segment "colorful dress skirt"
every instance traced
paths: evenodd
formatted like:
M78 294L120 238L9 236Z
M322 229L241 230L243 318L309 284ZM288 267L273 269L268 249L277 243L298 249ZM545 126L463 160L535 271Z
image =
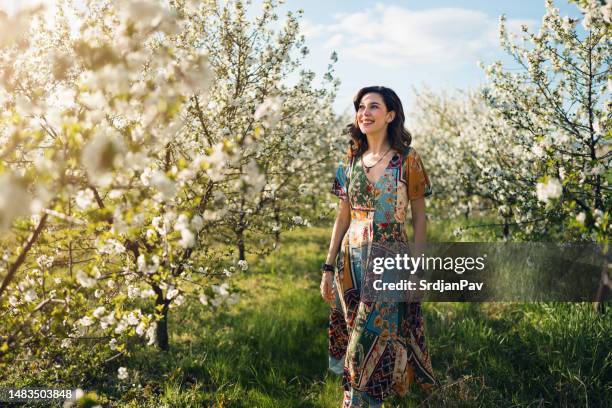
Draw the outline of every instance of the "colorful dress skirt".
M368 257L372 243L385 244L399 241L408 243L405 224L409 201L431 195L431 185L421 159L415 150L411 148L406 155L395 154L378 180L374 184L367 178L360 158L347 159L338 166L332 192L343 200L350 202L351 218L350 226L343 239L337 261L337 271L334 276L334 286L336 302L331 309L329 327L329 367L332 372L342 376L344 393L343 407L377 407L390 395L406 395L414 381L425 391L437 384L425 342L423 317L420 303L372 301L368 302L362 298L362 287L364 274L364 259Z

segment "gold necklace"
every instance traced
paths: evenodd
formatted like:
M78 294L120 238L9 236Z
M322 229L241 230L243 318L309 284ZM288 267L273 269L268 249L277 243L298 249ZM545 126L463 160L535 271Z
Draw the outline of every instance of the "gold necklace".
M391 150L392 148L391 146L385 153L377 162L370 166L366 166L363 161L362 159L361 161L362 165L367 173L369 173L370 169L376 166Z

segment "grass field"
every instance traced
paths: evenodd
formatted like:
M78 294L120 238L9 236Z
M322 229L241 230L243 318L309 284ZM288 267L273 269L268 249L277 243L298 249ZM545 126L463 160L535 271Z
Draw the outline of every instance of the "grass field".
M318 269L328 244L329 229L312 228L286 233L279 249L265 259L249 259L252 269L233 280L242 292L241 302L219 313L213 314L196 302L171 316L171 351L166 354L143 348L129 359L114 360L100 367L100 372L82 378L83 389L96 391L98 400L104 406L150 407L339 407L342 395L340 379L327 373L326 334L328 307L320 298L318 290L320 276ZM594 313L590 304L541 304L495 303L483 304L425 303L424 310L428 343L435 373L443 385L428 397L415 388L409 397L389 400L384 407L476 407L604 407L612 401L612 318L610 313L600 317ZM119 365L128 367L137 386L119 388L116 380L102 381L105 376L114 379Z

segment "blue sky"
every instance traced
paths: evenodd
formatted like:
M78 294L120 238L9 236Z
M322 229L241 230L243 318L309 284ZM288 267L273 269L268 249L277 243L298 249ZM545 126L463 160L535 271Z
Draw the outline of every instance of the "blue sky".
M501 14L506 14L509 29L518 32L522 23L537 31L545 11L544 0L516 0L512 1L492 0L451 1L435 0L430 1L310 0L287 0L282 10L304 9L303 28L311 52L306 65L320 75L324 72L332 52L337 51L339 58L336 68L336 74L342 82L335 108L340 112L349 109L352 113L352 97L360 87L377 84L391 87L398 93L406 110L413 99L413 87L427 86L435 90L474 88L485 80L484 74L475 62L479 60L488 63L499 60L512 64L498 45L498 19ZM564 0L556 0L555 5L563 14L578 18L580 14L576 6Z

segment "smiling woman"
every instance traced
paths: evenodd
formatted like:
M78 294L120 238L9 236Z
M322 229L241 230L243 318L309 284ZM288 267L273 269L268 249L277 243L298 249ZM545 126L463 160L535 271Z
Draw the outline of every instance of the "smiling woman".
M416 243L424 243L426 234L426 225L424 197L431 194L431 184L419 155L410 145L411 136L404 126L404 114L400 100L390 88L378 87L361 88L354 100L355 121L346 127L351 137L348 157L338 168L332 190L341 200L340 207L335 223L321 284L321 295L331 306L329 333L329 362L331 371L343 376L344 397L343 407L379 406L390 395L406 395L415 380L426 391L436 384L424 338L424 324L420 303L366 302L361 297L365 268L373 244L388 244L408 241L405 224L407 202L410 202ZM334 268L332 264L338 254L337 271L333 277Z

